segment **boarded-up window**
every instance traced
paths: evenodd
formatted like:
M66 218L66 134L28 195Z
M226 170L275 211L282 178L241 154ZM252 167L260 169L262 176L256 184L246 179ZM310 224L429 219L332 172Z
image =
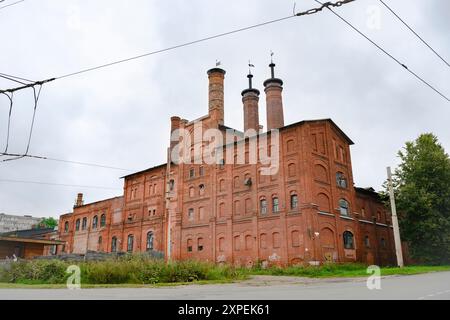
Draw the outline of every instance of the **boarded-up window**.
M293 139L289 139L291 140L288 140L286 144L287 146L287 152L291 152L295 151L295 141Z
M319 193L317 196L317 200L316 200L319 207L319 211L326 212L330 212L330 201L328 196L324 193Z
M240 237L241 236L238 235L234 236L234 249L235 251L239 251L240 249Z
M296 176L296 165L294 163L290 163L288 166L288 175L289 177L293 177Z
M200 221L204 219L204 207L199 207L199 219Z
M237 199L234 203L234 211L235 215L239 215L241 214L240 209L240 201L238 200Z
M274 232L272 235L273 244L273 248L279 248L281 244L280 238L280 234L278 232Z
M250 250L253 249L253 237L251 235L247 235L245 238L245 248L246 250Z
M250 198L247 198L245 201L245 213L250 213L252 210L252 202Z
M316 164L314 168L314 173L315 179L319 181L328 182L328 176L327 171L325 167L319 164Z
M267 247L267 235L264 233L263 232L260 236L260 246L262 249L266 249Z
M225 250L225 239L224 237L220 237L218 243L219 241L218 248L219 246L219 251L222 252Z
M320 240L322 247L330 248L334 248L335 246L334 232L329 228L323 228L320 232Z
M301 243L300 236L300 232L297 230L295 230L291 232L291 235L292 247L296 247L300 246L300 241Z
M224 217L225 215L225 203L220 203L219 206L219 217Z
M221 179L219 183L219 189L221 192L225 191L225 180L223 179Z
M233 181L235 182L233 182L234 184L234 188L238 188L239 186L239 178L240 177L236 176Z

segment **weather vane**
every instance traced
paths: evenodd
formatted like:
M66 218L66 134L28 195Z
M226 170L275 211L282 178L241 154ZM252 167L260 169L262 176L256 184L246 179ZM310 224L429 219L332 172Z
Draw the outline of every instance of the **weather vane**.
M271 63L273 63L273 57L274 53L271 49L270 53L271 59Z
M221 65L221 61L216 59L215 66L216 64L216 68L217 67Z
M252 68L256 67L251 63L250 59L248 63L249 68L249 72L250 76L252 73L251 72L251 68Z

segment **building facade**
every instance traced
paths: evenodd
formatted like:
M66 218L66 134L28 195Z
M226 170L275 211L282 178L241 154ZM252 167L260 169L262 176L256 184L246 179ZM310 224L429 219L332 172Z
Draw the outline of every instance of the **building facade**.
M264 82L268 131L264 132L259 122L259 90L253 88L252 75L248 75L249 87L242 91L244 131L235 130L224 125L224 85L225 71L219 68L209 69L209 99L208 114L198 119L191 121L175 116L170 120L171 140L167 143L168 159L167 163L125 176L123 196L84 205L80 194L73 211L60 217L59 238L65 242L64 251L68 253L83 253L88 250L112 252L117 251L141 252L146 251L161 251L170 259L196 259L247 266L257 263L282 265L303 263L316 264L324 262L360 262L385 265L394 263L394 247L390 214L373 189L354 188L350 146L354 143L331 119L307 120L284 125L282 94L283 81L275 76L275 65L271 63L271 77Z
M4 213L0 213L0 233L10 232L15 231L31 229L33 227L37 225L41 222L43 218L38 218L27 215L22 216L14 215L9 215Z

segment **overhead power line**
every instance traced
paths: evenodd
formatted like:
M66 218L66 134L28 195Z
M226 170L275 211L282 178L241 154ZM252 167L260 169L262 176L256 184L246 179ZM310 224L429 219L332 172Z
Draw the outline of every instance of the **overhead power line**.
M434 49L419 35L395 12L382 0L379 0L391 13L409 29L414 35L430 49L433 53L449 67L450 67L450 64Z
M19 0L21 1L17 1L13 3L5 5L0 7L0 11L1 10L8 7L13 6L25 1L26 0ZM0 1L0 2L4 2L2 1Z
M430 88L446 100L450 102L450 99L440 91L413 71L407 67L404 63L401 62L391 54L388 52L362 32L354 26L344 18L329 7L326 8L329 10L336 16L349 26L355 31L367 40L385 54L406 70L416 78L424 84ZM317 0L313 0L319 4L323 3Z
M29 82L36 82L33 80L26 79L24 78L15 76L3 73L0 73L0 76L2 76L6 78L9 78L16 79Z
M77 185L67 184L48 182L36 181L22 180L4 179L0 179L0 184L1 182L6 183L17 183L32 184L41 185L60 186L65 187L84 188L99 189L116 190L120 190L120 188L114 188L101 186L83 185Z
M309 15L317 13L321 11L325 8L334 7L339 7L345 4L352 2L357 0L344 0L342 1L337 1L336 3L328 2L321 4L321 7L311 9L291 15L284 17L241 28L207 37L177 45L162 49L150 52L116 61L111 62L97 66L88 68L78 71L66 74L56 77L56 79L61 79L77 75L88 72L107 67L114 65L123 63L153 55L177 49L188 46L207 41L218 38L237 33L260 27L279 22L293 18L301 16Z
M92 163L67 160L54 158L42 156L30 155L17 154L9 153L0 153L0 157L1 156L20 157L27 158L52 161L79 165L95 167L109 169L125 171L133 172L137 170L128 169L112 166L101 164ZM5 162L9 161L9 159L5 159L1 162Z

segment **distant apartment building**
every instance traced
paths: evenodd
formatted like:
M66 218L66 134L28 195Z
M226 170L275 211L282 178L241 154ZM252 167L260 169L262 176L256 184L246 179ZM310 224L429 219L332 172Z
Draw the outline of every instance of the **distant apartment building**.
M3 233L30 229L41 222L43 218L39 218L28 215L21 216L17 215L9 215L4 213L0 213L0 234Z

